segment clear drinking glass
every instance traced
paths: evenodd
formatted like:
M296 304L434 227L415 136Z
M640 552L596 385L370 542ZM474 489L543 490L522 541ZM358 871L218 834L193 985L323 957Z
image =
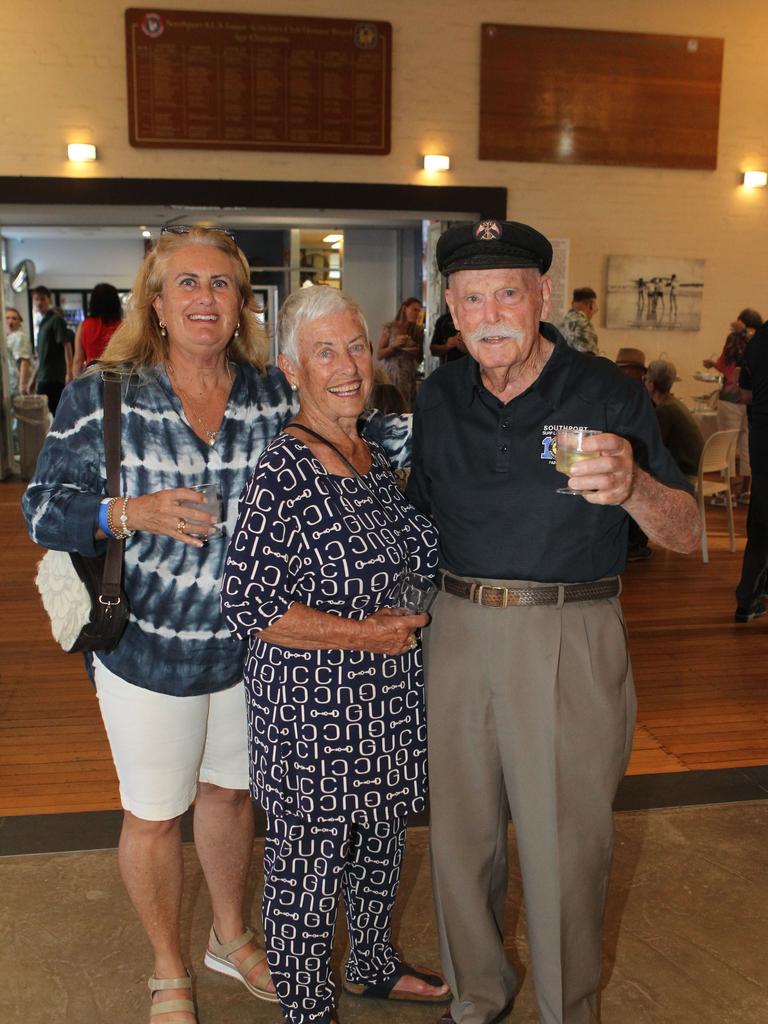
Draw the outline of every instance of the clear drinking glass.
M221 496L216 484L203 484L201 485L194 485L188 488L203 494L205 499L204 503L182 502L182 506L192 509L205 512L215 517L214 524L209 533L199 533L193 532L193 528L189 528L186 532L190 535L205 540L215 539L223 536L224 532L221 520L222 516Z
M600 452L584 452L582 446L585 438L603 433L601 430L581 429L575 428L558 431L556 442L556 467L557 471L567 476L571 475L572 468L576 463L590 459L599 457ZM582 493L569 487L555 489L557 494L578 495Z
M408 570L399 580L394 592L393 613L408 614L418 614L428 611L437 593L437 589L434 579Z

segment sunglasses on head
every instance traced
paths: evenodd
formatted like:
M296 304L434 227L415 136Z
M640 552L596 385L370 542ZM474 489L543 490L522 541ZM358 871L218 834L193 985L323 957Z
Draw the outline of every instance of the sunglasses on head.
M186 225L168 225L161 227L160 234L168 234L183 235L189 233L193 230L199 229L194 226ZM230 229L216 227L217 228L202 228L202 230L219 232L224 234L235 242L235 234Z

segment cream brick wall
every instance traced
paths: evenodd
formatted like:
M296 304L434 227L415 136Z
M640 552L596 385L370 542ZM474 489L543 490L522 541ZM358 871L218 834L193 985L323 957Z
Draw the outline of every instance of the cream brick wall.
M0 36L3 40L0 121L0 175L68 175L76 173L63 159L66 141L94 141L101 158L91 173L105 176L235 178L504 186L509 190L509 216L529 221L551 235L571 239L571 285L591 284L602 290L608 254L639 254L707 258L702 331L689 334L609 331L599 326L602 347L611 356L622 343L643 347L651 359L664 351L677 362L684 378L722 342L729 320L746 304L768 316L766 238L768 234L768 190L749 194L738 188L738 172L748 166L768 168L768 4L747 0L551 0L546 5L528 0L358 0L331 8L309 0L246 2L235 0L183 0L182 8L343 16L390 20L394 30L392 154L378 157L132 149L128 144L123 10L127 4L109 0L40 0L33 5L7 0L0 11ZM724 37L725 45L718 167L715 173L478 161L477 142L480 24L485 21ZM431 177L419 170L419 155L428 150L451 153L454 168L448 176ZM682 395L701 388L687 380L677 388Z

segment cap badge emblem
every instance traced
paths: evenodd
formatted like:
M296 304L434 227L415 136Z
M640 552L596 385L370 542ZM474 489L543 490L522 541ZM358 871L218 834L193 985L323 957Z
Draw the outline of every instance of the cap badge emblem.
M500 239L502 231L501 227L497 222L490 220L479 222L474 230L475 239L479 240L491 241Z

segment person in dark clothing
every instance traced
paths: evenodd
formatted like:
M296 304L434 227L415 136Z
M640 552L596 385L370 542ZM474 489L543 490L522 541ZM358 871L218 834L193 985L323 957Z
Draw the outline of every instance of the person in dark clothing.
M446 312L437 319L430 344L430 351L432 355L440 357L442 363L453 361L466 355L467 350L460 333L453 322L450 312Z
M52 309L51 291L41 284L32 291L34 309L42 315L36 343L39 361L36 386L37 394L46 395L51 416L55 414L63 390L70 373L73 356L72 337L64 319Z
M736 589L737 606L734 620L742 624L766 613L766 584L768 572L768 325L763 325L753 336L746 348L738 384L742 390L751 393L749 425L749 455L752 472L751 496L747 520L747 541L743 558L741 579Z
M634 722L634 690L618 593L626 552L628 515L634 516L654 542L687 553L699 544L701 525L692 489L663 445L649 396L608 360L576 351L550 322L552 244L538 230L520 223L488 220L449 228L436 243L437 270L449 279L445 298L469 354L432 372L420 389L414 415L412 470L407 493L417 511L430 515L439 533L439 586L428 631L427 707L433 880L443 964L454 998L442 1024L490 1024L508 1013L520 983L504 945L503 922L507 876L507 828L514 821L541 1024L597 1024L603 917L612 843L611 805L629 753ZM568 470L569 497L558 492L565 479L557 470L557 443L566 431L592 428L582 450L589 455Z
M650 362L645 375L645 385L653 401L661 432L662 440L682 472L689 478L697 475L699 463L704 445L704 439L699 426L686 406L672 394L672 385L678 379L675 364L661 359Z

